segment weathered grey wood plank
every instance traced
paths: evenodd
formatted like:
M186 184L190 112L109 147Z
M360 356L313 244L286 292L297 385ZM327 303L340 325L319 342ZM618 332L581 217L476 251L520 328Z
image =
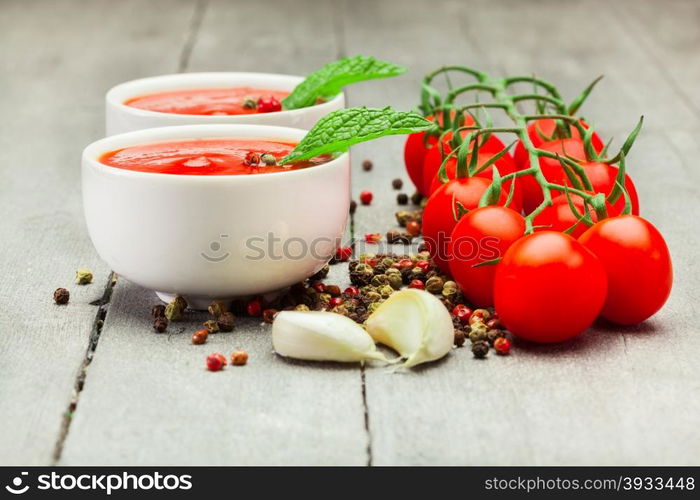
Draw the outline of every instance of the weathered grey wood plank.
M697 348L697 310L692 297L697 295L696 235L689 231L687 213L698 209L698 190L689 183L687 161L698 147L684 134L672 138L677 150L669 150L667 138L659 134L643 133L630 160L630 170L637 181L644 212L665 234L679 270L672 298L662 312L642 326L621 330L602 325L567 345L548 347L517 344L511 357L475 361L466 349L456 350L443 362L407 373L394 374L379 370L366 370L366 383L373 463L562 464L698 463L700 446L694 423L699 415L700 372L693 361ZM645 112L649 126L657 131L669 125L691 127L697 119L661 79L645 53L631 51L632 41L593 3L549 3L486 2L430 2L430 12L424 3L354 2L348 10L350 26L364 23L365 31L346 30L347 52L365 52L412 64L416 74L459 56L462 63L498 72L533 72L561 83L564 94L572 97L594 75L603 71L607 78L584 109L606 134L621 135ZM361 187L374 189L373 207L357 210L356 234L386 230L393 222L394 194L388 186L392 177L403 176L401 153L403 140L389 140L356 148L355 160L370 156L378 167ZM417 99L417 75L413 74L387 89L359 87L350 91L350 102L393 103L405 109ZM386 45L380 25L391 14L392 21L402 26L404 33L415 34L420 28L433 34L429 37L399 39ZM423 25L432 12L441 19L441 31ZM662 94L662 102L646 104L644 97ZM661 421L673 436L655 431ZM577 20L573 31L562 19ZM688 345L690 349L680 352L677 345ZM355 170L356 180L364 174Z
M50 464L88 343L98 307L89 304L102 296L109 271L96 256L84 227L80 197L80 154L85 145L103 134L103 96L106 89L119 81L151 72L173 70L193 3L189 1L159 2L3 1L0 22L0 109L0 146L4 155L0 171L0 238L3 258L0 262L0 419L6 431L0 434L0 464ZM95 272L95 283L81 288L73 284L75 268L88 267ZM51 296L58 285L71 289L71 303L63 307L54 306Z
M171 336L153 334L148 310L156 300L154 294L122 280L117 286L101 339L62 458L61 464L99 463L120 464L366 464L367 446L360 368L356 365L324 365L283 361L272 352L270 326L253 319L243 320L234 332L212 335L205 346L190 345L191 332L200 327L204 314L170 326ZM243 70L297 73L310 72L336 57L337 49L333 33L331 4L307 1L295 3L295 22L289 23L289 8L280 2L209 2L198 34L194 41L188 70ZM230 367L221 373L208 373L203 367L207 353L219 351L229 354L235 348L245 348L251 355L246 367ZM332 266L331 282L347 282L346 266ZM264 26L285 28L265 31Z

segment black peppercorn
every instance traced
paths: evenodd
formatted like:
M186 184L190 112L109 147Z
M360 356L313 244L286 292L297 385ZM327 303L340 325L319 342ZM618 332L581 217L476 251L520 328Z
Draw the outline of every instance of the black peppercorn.
M216 320L208 320L203 323L203 327L209 332L207 333L218 333L220 330L218 323Z
M159 317L154 320L153 327L154 331L158 333L162 333L166 331L168 325L168 321L167 318L163 317Z
M411 197L411 202L415 205L420 205L423 199L423 195L420 192L416 191Z
M395 230L391 230L386 233L386 238L388 243L391 244L398 243L401 238L401 233Z
M70 294L68 290L64 288L59 288L54 291L53 297L56 304L63 305L69 303Z
M484 341L478 341L473 343L471 349L474 356L479 359L484 359L487 355L489 350L489 346L488 342Z
M224 332L228 332L232 331L235 323L235 317L231 312L226 312L219 316L217 320L217 323L220 331Z
M397 178L392 181L392 187L397 190L399 190L402 188L403 184L403 183L402 179L398 178Z
M151 310L151 314L153 318L165 317L165 306L161 304L157 305L154 305Z
M367 159L362 162L362 167L364 171L368 171L372 170L373 166L373 164L371 160Z
M457 347L462 347L465 342L466 338L464 331L460 329L455 329L454 332L454 345Z
M407 205L409 200L408 195L404 193L399 193L397 196L397 204L402 205Z

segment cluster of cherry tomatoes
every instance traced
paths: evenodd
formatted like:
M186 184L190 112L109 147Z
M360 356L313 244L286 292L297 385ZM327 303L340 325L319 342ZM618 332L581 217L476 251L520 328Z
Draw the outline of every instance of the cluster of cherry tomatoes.
M604 143L595 132L587 135L586 144L580 133L589 126L582 120L562 137L559 132L566 122L551 118L540 118L528 122L526 131L531 144L517 143L512 156L508 151L489 164L490 159L507 149L497 135L490 135L478 148L476 166L487 165L468 176L457 176L457 158L449 156L451 131L443 130L413 134L407 138L404 154L408 174L420 193L429 198L424 208L422 229L426 245L436 264L458 282L465 296L477 307L495 306L504 325L516 336L538 342L558 342L568 340L583 332L599 317L624 326L642 322L658 311L668 298L672 284L672 267L668 248L661 234L652 224L639 216L639 199L630 175L624 175L624 190L620 187L619 167L603 158ZM567 171L557 155L575 160L590 181L589 195L600 193L606 196L604 218L578 195L551 189L551 204L541 208L544 199L542 184L534 175L509 176L489 206L484 206L482 198L494 179L493 166L502 177L530 168L530 152L533 148L557 154L538 157L540 171L548 182L567 186ZM625 194L611 203L610 194L616 186ZM475 127L473 116L466 114L462 127ZM443 183L438 175L441 165L447 181ZM528 224L525 218L537 209Z

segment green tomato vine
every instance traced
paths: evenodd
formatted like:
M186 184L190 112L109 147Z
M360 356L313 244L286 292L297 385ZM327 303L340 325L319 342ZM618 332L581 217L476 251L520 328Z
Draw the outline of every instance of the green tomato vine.
M443 160L438 174L442 182L447 182L446 165L451 158L457 158L456 177L473 176L493 165L493 183L482 199L481 205L494 204L498 199L504 182L513 180L507 203L512 200L516 177L531 175L542 188L543 201L526 217L526 235L534 231L533 219L548 206L552 205L552 189L565 193L572 211L579 220L567 231L572 231L579 222L589 226L594 223L589 214L592 208L599 221L607 217L606 203L615 203L622 195L626 199L623 214L630 213L631 207L629 196L624 185L625 175L625 159L641 129L643 116L615 156L607 157L609 142L599 154L592 145L593 127L583 125L580 117L574 116L601 78L597 78L568 106L553 83L533 76L522 76L495 78L485 72L463 66L444 66L426 75L422 83L420 111L425 115L439 116L430 134L439 137L439 146L449 137L451 152L443 154ZM528 122L545 118L555 119L557 125L553 139L570 137L570 126L575 127L583 141L586 158L580 159L554 153L536 147L527 132ZM615 188L606 196L601 193L591 194L592 185L582 165L583 161L594 161L618 166ZM501 177L495 164L519 139L529 156L529 168L511 173ZM477 168L478 149L495 133L515 134L516 140ZM564 185L548 181L541 170L539 158L549 158L559 161L569 183ZM442 75L450 82L450 75L456 72L474 79L472 83L449 90L444 97L432 84L435 78ZM462 106L455 104L456 98L470 93L485 93L491 97L489 102L474 102ZM509 127L494 127L489 111L494 109L503 111L514 124ZM513 93L510 88L517 83L530 83L533 87L533 93ZM517 104L529 101L534 102L536 110L534 114L522 114ZM580 212L571 199L571 193L582 198L585 211ZM473 118L474 125L464 125L466 114Z

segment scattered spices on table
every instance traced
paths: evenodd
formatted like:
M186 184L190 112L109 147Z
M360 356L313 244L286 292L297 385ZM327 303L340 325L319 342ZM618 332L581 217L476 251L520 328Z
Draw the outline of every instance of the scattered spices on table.
M411 220L406 223L406 229L408 233L412 236L416 236L420 235L421 231L421 224L414 220Z
M211 315L217 318L227 311L226 305L221 301L214 301L208 306L208 310Z
M77 269L76 272L76 281L75 279L76 284L83 285L90 284L93 279L93 275L91 271L87 269Z
M373 197L373 193L370 191L366 190L361 192L359 196L360 200L363 205L370 205L372 201Z
M415 205L420 205L424 198L422 194L420 192L416 191L411 196L411 202Z
M53 298L56 304L60 305L64 305L68 303L70 298L70 293L67 289L63 288L57 288L53 294Z
M263 311L262 316L264 322L267 323L271 323L275 320L274 319L279 311L276 309L272 308L268 308Z
M511 342L507 338L503 337L500 337L495 340L494 344L494 348L499 355L505 355L509 354L511 346Z
M407 205L409 200L408 195L404 193L399 193L397 196L397 204L400 205Z
M248 353L244 350L239 350L234 351L231 355L231 365L237 366L241 366L246 364L248 360Z
M489 350L489 346L487 342L483 341L478 341L473 343L471 349L474 356L479 359L484 359L487 355Z
M261 316L262 312L262 304L260 300L256 298L249 301L246 307L246 311L249 316L253 317L257 317Z
M216 320L208 320L204 322L202 326L206 329L209 334L214 334L219 332L220 331L218 323Z
M399 190L403 187L403 183L402 179L398 178L397 178L392 181L392 186L395 190Z
M337 262L345 262L349 260L352 255L352 251L353 251L351 246L342 246L337 248L333 259L334 263Z
M466 336L463 330L461 329L457 329L457 327L454 331L454 345L457 347L462 347L464 344L466 340Z
M208 330L206 329L201 329L194 332L191 338L191 343L195 345L200 345L206 343L208 335Z
M217 326L219 331L224 332L229 332L233 330L235 323L236 317L230 312L225 312L219 316L216 321Z
M219 371L225 367L227 363L226 358L220 353L213 353L208 355L206 359L206 368L210 371Z
M364 238L365 238L366 243L373 244L377 244L381 241L382 237L381 233L367 233Z
M371 160L367 159L365 159L362 163L362 167L364 171L371 171L373 167L373 163Z
M153 327L154 331L158 333L162 333L166 331L167 328L169 323L167 318L165 317L158 317L154 319Z
M153 318L165 317L165 306L161 304L157 304L159 305L154 305L151 310L151 314Z

